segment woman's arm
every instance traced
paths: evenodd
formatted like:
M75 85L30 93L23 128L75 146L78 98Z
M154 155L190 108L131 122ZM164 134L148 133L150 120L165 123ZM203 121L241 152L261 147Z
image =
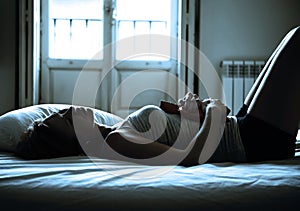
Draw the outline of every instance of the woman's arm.
M192 141L185 150L188 152L187 156L183 162L189 165L193 165L202 164L206 162L213 154L218 146L223 134L224 129L226 121L227 113L227 109L225 105L221 101L217 100L213 100L208 106L207 105L205 118L202 126Z
M149 165L178 165L190 166L205 163L213 153L217 147L222 135L226 118L226 107L213 101L207 108L206 113L206 117L201 128L186 149L183 150L168 146L142 137L135 133L129 128L125 128L119 129L109 134L102 148L100 157L109 159L126 161Z

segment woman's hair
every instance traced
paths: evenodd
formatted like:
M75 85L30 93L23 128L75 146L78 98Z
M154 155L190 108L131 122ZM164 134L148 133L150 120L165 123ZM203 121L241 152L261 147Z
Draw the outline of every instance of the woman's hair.
M61 132L56 131L55 129L48 126L42 121L36 121L27 129L21 137L21 141L18 144L15 151L16 156L21 157L25 159L41 159L61 157L68 156L76 156L84 153L80 146L77 139L75 133L73 137L71 137Z
M39 124L42 123L42 120L38 120L40 121L36 121L25 130L27 131L24 131L20 138L21 141L25 141L29 139L33 131L33 128L36 127L34 126Z

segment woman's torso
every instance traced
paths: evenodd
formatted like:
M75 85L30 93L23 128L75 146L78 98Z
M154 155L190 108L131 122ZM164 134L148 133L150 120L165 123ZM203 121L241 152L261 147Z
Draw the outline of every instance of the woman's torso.
M180 149L185 149L186 147L191 141L199 130L201 126L199 122L188 120L176 114L170 114L166 113L156 106L148 105L129 115L125 122L140 135L148 139ZM227 121L225 127L222 138L218 147L212 157L210 158L209 162L222 162L226 161L239 162L243 162L246 160L244 148L240 136L236 117L230 116Z
M126 120L140 135L144 137L160 143L176 147L174 148L184 149L190 142L196 134L200 127L200 123L188 120L180 117L180 115L174 114L170 114L165 112L158 107L153 105L148 105L129 115Z

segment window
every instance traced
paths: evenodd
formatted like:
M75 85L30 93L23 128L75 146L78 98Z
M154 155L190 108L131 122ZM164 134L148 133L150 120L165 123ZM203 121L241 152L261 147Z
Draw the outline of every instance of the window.
M178 33L178 2L173 0L53 0L42 1L42 40L41 44L42 62L41 103L72 103L73 91L78 75L88 61L93 61L93 66L90 74L101 79L104 67L110 64L115 64L110 75L106 77L106 82L100 85L96 101L96 107L104 110L111 111L110 104L113 98L114 92L124 79L136 72L147 69L146 80L150 78L159 78L156 83L162 84L167 89L176 90L176 85L168 81L168 72L176 73L177 68L171 59L177 56L177 46L171 44L171 37L176 37ZM135 101L131 107L136 108L144 104L155 103L152 99L164 99L166 95L155 91L147 91L140 101ZM117 110L124 108L126 100L124 90L118 100ZM153 43L152 37L158 35L166 37L163 42ZM164 49L164 55L155 54L155 45ZM141 41L136 37L138 34L146 38ZM134 55L130 57L124 57L124 53ZM120 43L127 43L121 46Z
M158 34L166 36L171 36L171 15L171 11L172 5L171 0L129 0L125 1L119 0L116 4L116 26L117 42L123 39L140 35L146 35L150 36L153 35ZM117 53L116 58L118 59L122 58L122 52L129 51L135 54L135 52L139 52L139 46L136 42L136 39L127 39L131 42L128 46L127 44L125 49L117 45ZM164 60L167 58L159 58L156 56L146 56L139 56L132 59L145 60ZM144 39L149 43L142 43L143 49L147 52L151 53L151 45L152 47L151 39ZM170 43L159 43L165 45L164 47L170 55Z
M104 17L103 10L103 0L50 0L49 5L49 58L62 59L89 59L99 52L103 49L103 34L105 30L103 28ZM116 35L116 42L129 37L146 34L150 35L157 34L168 36L173 36L171 30L171 24L176 24L171 22L172 10L172 0L116 0L113 21L116 26L114 32ZM126 51L134 52L138 50L132 38L130 49L127 48ZM116 55L117 59L122 58L122 53L123 49L117 46ZM143 43L146 52L151 52L151 43ZM144 57L134 58L140 60L156 60L159 58L149 57ZM170 53L170 43L164 43L166 47ZM167 58L160 58L164 60Z
M101 10L102 0L50 0L49 5L49 57L59 59L90 59L103 48L103 11Z

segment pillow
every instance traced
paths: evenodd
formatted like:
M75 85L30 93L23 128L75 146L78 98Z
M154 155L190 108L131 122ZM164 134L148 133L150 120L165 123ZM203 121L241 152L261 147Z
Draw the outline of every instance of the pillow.
M0 116L0 150L5 151L13 152L20 139L21 136L34 121L41 120L45 118L53 113L57 112L62 109L70 107L72 105L62 104L41 104L39 105L35 105L11 111L7 113ZM123 120L119 117L110 113L105 112L97 109L93 109L94 111L95 122L99 124L113 125Z

